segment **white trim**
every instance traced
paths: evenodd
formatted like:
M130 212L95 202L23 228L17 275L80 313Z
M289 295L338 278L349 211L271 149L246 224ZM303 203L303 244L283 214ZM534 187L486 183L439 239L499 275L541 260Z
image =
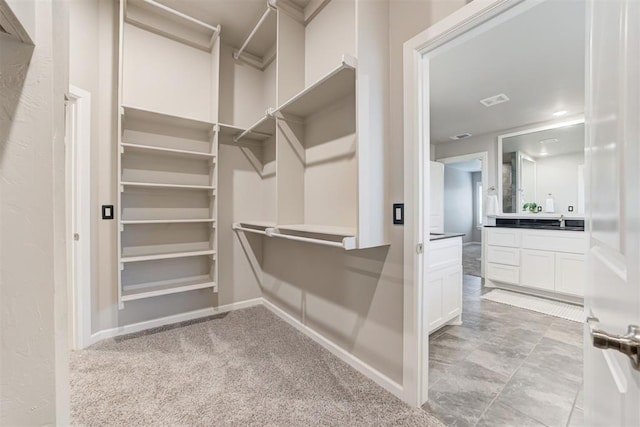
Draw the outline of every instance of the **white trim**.
M238 310L257 306L262 304L262 297L217 307L212 307L164 317L123 326L109 329L103 330L91 335L91 344L94 344L102 340L168 325L193 320L206 317Z
M471 37L481 24L491 20L494 25L509 18L512 13L504 13L525 0L474 0L408 41L404 45L404 80L404 201L409 210L404 229L404 253L403 356L403 400L413 406L421 406L428 398L428 363L428 340L423 332L423 319L426 315L422 292L423 283L428 280L428 270L423 272L423 267L428 261L429 240L425 239L424 230L429 230L429 217L422 214L428 209L429 183L424 169L428 169L430 153L429 118L429 88L427 75L429 59L443 44L448 43L447 47ZM526 0L526 7L532 7L537 0ZM423 244L425 249L423 254L416 249Z
M68 95L67 119L66 142L67 146L66 161L67 187L67 246L68 258L67 263L71 314L69 319L71 331L70 346L76 350L90 345L91 335L91 304L92 247L90 222L91 214L91 93L70 84ZM76 242L73 237L74 233L78 233L81 239Z
M263 305L280 318L296 329L304 334L323 347L335 356L394 395L401 399L403 395L403 387L385 375L320 334L302 323L266 299L262 299Z

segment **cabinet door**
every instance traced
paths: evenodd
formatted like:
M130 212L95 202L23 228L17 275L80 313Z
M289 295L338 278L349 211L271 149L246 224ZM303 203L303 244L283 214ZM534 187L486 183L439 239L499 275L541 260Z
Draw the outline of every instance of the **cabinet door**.
M428 285L427 292L427 329L429 333L444 323L443 308L442 302L443 300L443 294L445 287L445 279L444 270L432 272Z
M546 251L526 250L521 250L520 285L555 291L555 253Z
M463 278L462 271L462 266L460 265L446 269L444 273L442 309L444 321L448 321L457 316L461 313L462 299L462 282Z
M568 254L556 253L556 260L555 287L556 291L579 296L584 296L584 287L585 275L584 271L585 267L584 260L584 255L574 254Z

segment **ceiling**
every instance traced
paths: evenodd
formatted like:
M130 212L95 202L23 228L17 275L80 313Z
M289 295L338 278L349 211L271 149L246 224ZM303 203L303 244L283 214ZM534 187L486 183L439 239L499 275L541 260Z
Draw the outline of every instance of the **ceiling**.
M503 152L507 152L520 151L536 159L545 157L584 152L584 123L579 124L524 134L503 139ZM548 141L556 138L557 142L540 143L540 141Z
M551 113L566 109L568 116L584 112L585 16L584 0L568 0L558 1L548 0L499 25L448 49L432 59L430 68L431 124L432 144L451 142L450 136L466 133L478 135L496 132L535 123L547 122L554 119ZM511 99L507 102L490 107L483 106L479 100L503 93Z

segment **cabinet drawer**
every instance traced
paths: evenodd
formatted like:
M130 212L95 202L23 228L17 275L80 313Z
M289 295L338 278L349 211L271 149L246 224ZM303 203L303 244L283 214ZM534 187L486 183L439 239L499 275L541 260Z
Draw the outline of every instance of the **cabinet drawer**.
M520 269L518 267L491 263L487 263L487 278L491 280L512 284L519 284Z
M531 231L527 230L522 233L522 249L551 250L555 252L560 252L584 254L586 247L586 238L584 232L558 231Z
M429 253L429 266L431 269L440 268L451 265L460 265L462 262L462 239L458 237L456 238L438 240L431 243Z
M511 265L514 266L520 266L520 250L515 248L502 247L496 246L487 246L487 261L491 263Z
M488 230L487 237L487 244L491 246L516 247L515 248L520 247L521 237L520 230L513 229L499 228L493 228Z

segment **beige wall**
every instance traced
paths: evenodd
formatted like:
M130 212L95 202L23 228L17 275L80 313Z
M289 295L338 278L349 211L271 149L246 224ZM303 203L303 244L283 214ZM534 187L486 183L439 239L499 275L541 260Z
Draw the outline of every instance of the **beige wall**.
M35 44L35 48L17 43L6 37L0 37L0 161L0 342L0 425L68 424L68 365L66 303L64 124L64 96L67 86L68 52L66 4L60 1L42 0L21 0L19 18L24 20Z
M71 43L71 82L93 93L93 120L98 122L98 131L94 128L92 146L93 233L94 237L93 307L94 331L212 305L227 304L263 295L313 329L397 382L402 383L403 287L403 228L389 224L392 246L348 253L344 251L250 236L243 247L231 228L231 221L240 217L237 213L250 208L251 199L260 200L261 188L249 161L237 148L221 145L219 179L220 192L219 209L220 294L216 297L206 292L156 298L126 305L123 311L117 311L116 223L97 219L99 204L115 203L116 157L114 126L113 59L116 54L113 33L117 20L114 5L108 0L77 0L72 3L72 36L85 38ZM391 0L389 8L390 74L390 138L386 146L387 172L385 193L388 206L403 199L402 43L463 5L464 0ZM262 273L250 259L254 254L258 268L264 268L264 287L261 292L259 283ZM99 54L91 47L100 46Z

